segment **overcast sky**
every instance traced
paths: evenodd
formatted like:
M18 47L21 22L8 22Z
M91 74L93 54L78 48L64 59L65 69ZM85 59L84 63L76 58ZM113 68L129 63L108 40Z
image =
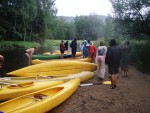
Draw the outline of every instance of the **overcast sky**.
M57 16L74 16L87 15L91 14L95 13L93 14L103 15L108 16L106 15L111 14L112 8L112 6L110 2L108 1L110 0L56 0L55 3L55 7L58 9Z

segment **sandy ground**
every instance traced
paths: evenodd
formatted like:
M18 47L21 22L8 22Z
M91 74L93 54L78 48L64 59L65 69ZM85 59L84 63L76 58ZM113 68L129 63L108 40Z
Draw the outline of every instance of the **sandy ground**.
M69 98L64 102L55 108L48 112L49 113L150 113L150 75L146 74L144 74L138 71L132 66L130 66L129 75L129 77L125 78L123 78L119 75L123 74L120 72L118 77L118 84L116 89L108 89L109 85L96 85L83 87L79 87L75 93ZM95 82L99 81L96 75L96 70L95 72L95 76L91 79L85 82L88 83ZM106 75L105 80L109 80L109 79L108 75L107 77Z

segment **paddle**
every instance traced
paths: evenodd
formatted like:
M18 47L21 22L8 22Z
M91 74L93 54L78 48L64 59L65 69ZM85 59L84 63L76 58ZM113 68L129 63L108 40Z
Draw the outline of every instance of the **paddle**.
M86 86L97 85L102 84L107 85L111 84L111 81L102 81L104 82L91 83L84 83L79 85L82 87Z
M0 78L0 80L11 80L11 78L7 78L3 77L5 78Z
M4 85L8 85L12 83L2 82L0 82L0 84Z
M8 85L8 88L14 88L27 87L34 85L34 82L30 82L18 83L13 84L5 82L0 82L0 84L7 85Z

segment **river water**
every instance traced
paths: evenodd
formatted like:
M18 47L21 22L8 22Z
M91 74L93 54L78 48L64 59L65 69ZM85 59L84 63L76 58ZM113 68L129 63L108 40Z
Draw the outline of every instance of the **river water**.
M28 62L27 58L24 53L25 51L25 49L23 48L8 48L10 49L5 49L0 51L0 54L4 56L4 68L3 66L4 75L5 77L5 73L13 71L24 67L28 66ZM59 50L59 47L55 46L51 46L50 48L38 48L37 52L36 50L34 54L42 54L44 52L49 52L55 50Z

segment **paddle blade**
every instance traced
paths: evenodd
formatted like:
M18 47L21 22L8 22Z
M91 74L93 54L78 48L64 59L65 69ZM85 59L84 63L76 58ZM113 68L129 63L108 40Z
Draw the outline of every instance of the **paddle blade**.
M107 85L111 84L111 81L103 81L102 85L103 84Z
M94 85L93 83L86 83L84 84L80 84L81 87Z

